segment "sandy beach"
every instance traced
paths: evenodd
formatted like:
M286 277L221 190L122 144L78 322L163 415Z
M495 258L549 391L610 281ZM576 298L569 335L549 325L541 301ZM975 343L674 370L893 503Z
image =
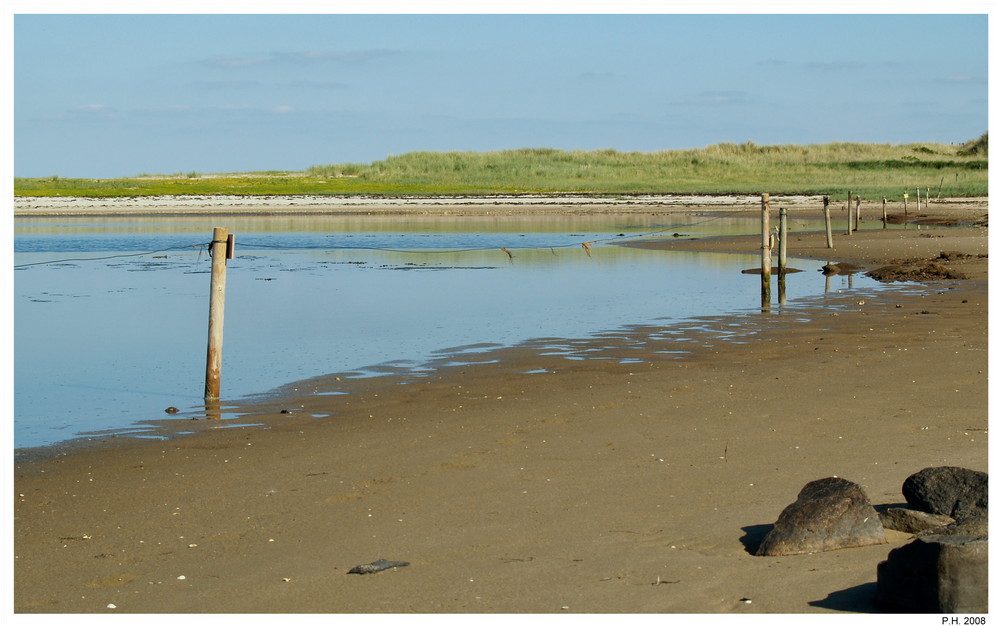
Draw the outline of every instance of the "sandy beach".
M224 410L246 414L231 423L265 425L223 429L209 419L175 425L198 433L161 440L119 438L14 459L14 612L19 613L606 613L872 613L877 564L911 535L887 530L887 544L788 557L757 557L752 552L784 507L812 480L836 475L861 484L874 505L902 503L901 484L924 467L950 465L988 471L987 199L940 201L906 216L912 228L838 233L831 251L822 232L792 233L788 255L875 267L936 266L964 279L935 276L869 297L847 292L763 311L679 323L667 333L646 329L586 341L604 354L629 358L572 360L544 354L544 342L500 350L486 358L417 379L339 380L335 375L299 382L272 399ZM660 198L633 202L512 204L457 201L452 206L413 205L411 211L755 211L759 197L715 203ZM759 237L660 240L642 245L667 249L757 253ZM108 207L28 199L16 205L17 215L106 215ZM385 203L316 208L316 200L290 201L294 211L401 210ZM122 202L123 211L218 211L190 200L166 207ZM382 558L410 564L371 575L349 575L350 568ZM772 205L815 216L816 198L773 199ZM921 228L920 223L981 224L950 230ZM679 337L688 349L674 353Z

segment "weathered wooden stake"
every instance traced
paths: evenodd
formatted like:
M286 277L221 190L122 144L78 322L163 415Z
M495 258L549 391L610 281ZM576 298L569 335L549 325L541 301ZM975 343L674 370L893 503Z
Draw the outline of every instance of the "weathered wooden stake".
M824 196L824 215L826 234L826 241L827 247L832 249L834 247L832 233L832 225L829 207L829 196Z
M883 195L882 204L882 209L883 207L882 216L883 228L887 228L887 210L886 206L887 202L887 198Z
M854 225L853 212L852 193L850 190L848 193L848 198L847 202L848 206L847 235L851 235L853 231L853 223Z
M860 210L861 200L860 195L855 198L855 219L854 230L860 230L861 211Z
M219 399L220 392L223 336L224 308L225 304L227 250L229 246L229 238L228 229L216 227L213 231L213 239L210 245L212 261L207 359L204 397L206 402Z
M919 213L920 209L920 189L918 186L916 189L916 209Z
M764 193L761 197L761 290L762 304L766 305L770 303L771 250L770 230L769 221L769 194Z
M786 271L787 251L787 207L779 207L779 258L778 263L779 271L779 275L783 275Z
M908 193L904 192L903 196L904 202L904 216L908 215Z

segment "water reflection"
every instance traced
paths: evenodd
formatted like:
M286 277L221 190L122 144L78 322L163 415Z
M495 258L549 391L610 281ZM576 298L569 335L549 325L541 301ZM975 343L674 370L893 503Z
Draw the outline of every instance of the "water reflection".
M495 346L506 346L550 336L568 358L595 358L593 352L575 353L573 341L637 324L658 324L745 309L756 300L760 284L739 271L758 263L755 255L668 253L610 245L631 235L656 231L710 234L753 232L754 220L693 215L659 216L478 217L409 219L379 217L269 218L227 218L236 237L237 257L229 262L222 395L229 399L265 392L291 382L334 372L363 377L405 371L420 373L450 362L467 361ZM164 418L163 407L178 406L182 416L227 417L227 407L202 402L210 263L208 255L195 249L145 256L27 266L15 272L15 440L18 447L46 445L87 432L132 428L135 423ZM187 217L159 219L19 219L15 221L15 264L157 249L165 244L206 242L217 219ZM804 272L786 277L794 297L817 296L837 284L818 280L819 262L795 261ZM387 244L396 251L360 246L328 247L331 241ZM661 350L666 354L681 349L667 340ZM846 278L874 288L868 278Z

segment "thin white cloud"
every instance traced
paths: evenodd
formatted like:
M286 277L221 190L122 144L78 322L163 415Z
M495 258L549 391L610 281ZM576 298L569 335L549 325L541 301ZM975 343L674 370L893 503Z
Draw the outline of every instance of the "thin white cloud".
M238 68L249 67L264 64L268 62L269 58L265 56L251 57L241 57L225 56L219 55L204 60L204 64L215 67L230 68Z
M219 68L238 68L257 67L267 65L310 65L329 62L346 63L360 63L369 61L376 58L400 54L400 51L385 49L374 49L370 50L340 51L320 51L316 50L300 52L273 52L265 55L243 56L218 55L203 60L203 64Z
M674 101L675 104L686 105L709 106L720 106L744 103L748 101L748 95L745 91L731 90L729 91L706 91L696 95Z
M805 69L812 71L828 72L849 71L853 71L865 68L865 63L853 61L843 61L823 62L815 61L804 64Z
M190 84L197 88L211 90L232 90L253 88L262 84L258 81L254 80L198 80Z
M291 81L288 84L289 87L297 88L316 89L326 90L329 89L343 89L348 87L347 83L335 81L313 80L300 79Z
M967 84L974 85L987 84L987 80L983 77L963 76L948 76L937 80L937 82L949 84Z

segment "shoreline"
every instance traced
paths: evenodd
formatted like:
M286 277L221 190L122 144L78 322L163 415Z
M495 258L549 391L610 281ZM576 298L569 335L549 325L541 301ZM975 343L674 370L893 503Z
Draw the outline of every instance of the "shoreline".
M388 198L352 196L166 196L122 198L48 197L16 196L14 203L14 217L30 217L178 215L338 215L371 214L482 215L571 214L583 212L629 212L652 213L699 210L726 212L759 211L760 195L622 195L615 197L563 196L547 195ZM940 214L975 212L986 213L988 197L938 199L921 208L910 205L908 209L898 202L887 203L891 213L907 212L916 215L922 212ZM783 206L795 210L822 210L822 196L774 195L770 199L773 211ZM881 202L862 201L866 214L881 213ZM831 212L844 209L844 203L831 204Z
M587 342L629 359L569 361L528 346L504 349L498 363L472 363L408 382L369 380L343 397L312 393L345 383L325 376L288 387L286 394L234 408L251 412L240 420L267 427L211 429L178 439L125 441L15 462L15 612L419 612L747 613L868 612L877 562L910 536L888 531L890 544L777 559L751 556L747 549L808 480L836 474L862 484L874 504L899 503L902 480L925 466L948 464L987 471L987 270L985 229L868 231L837 237L834 253L819 249L821 233L794 233L788 254L874 265L894 258L923 259L948 249L971 255L950 260L971 278L890 291L862 301L850 292L800 306L695 321L665 338L647 328ZM662 241L652 245L672 249L753 251L754 237ZM373 576L345 576L350 567L378 558L411 561L411 566ZM663 353L677 338L699 339L684 356ZM737 341L717 340L711 331L739 328Z

